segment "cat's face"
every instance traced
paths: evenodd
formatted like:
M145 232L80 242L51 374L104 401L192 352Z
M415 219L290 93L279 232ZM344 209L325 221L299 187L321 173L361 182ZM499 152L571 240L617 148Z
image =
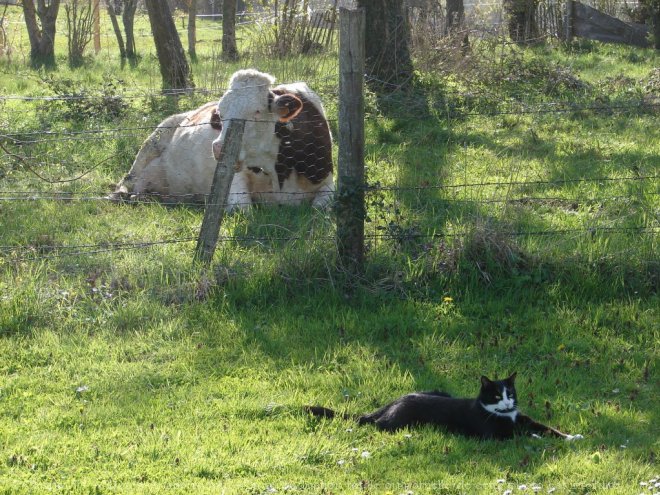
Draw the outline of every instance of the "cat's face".
M485 410L498 416L508 417L515 421L517 413L517 397L514 384L516 373L514 373L506 379L500 380L491 380L483 375L481 378L481 390L478 398Z

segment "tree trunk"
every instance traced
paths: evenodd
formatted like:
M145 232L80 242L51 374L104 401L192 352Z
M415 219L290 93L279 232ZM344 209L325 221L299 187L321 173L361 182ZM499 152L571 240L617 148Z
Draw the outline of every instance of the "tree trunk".
M0 56L7 54L9 59L10 51L7 40L7 34L5 28L5 23L6 13L8 9L8 4L5 4L4 9L0 17Z
M654 45L655 49L660 50L660 0L657 0L651 4L651 15L652 27L654 38Z
M156 47L164 89L185 89L193 86L190 68L173 19L168 4L159 0L144 0L147 9Z
M196 26L197 4L197 0L190 0L189 10L188 13L189 17L188 30L188 52L190 57L193 61L197 59L196 52Z
M236 0L223 0L223 24L222 47L222 56L225 61L234 61L238 59L238 53L236 41L235 25L236 19Z
M137 0L125 0L123 9L122 18L126 40L126 58L133 61L137 60L136 44L134 34L134 19L137 6Z
M358 5L365 9L366 16L365 37L366 73L371 79L370 84L381 89L393 89L407 84L410 80L413 68L409 49L410 29L403 0L358 0Z
M30 53L31 64L35 67L47 66L51 67L55 66L55 62L54 43L56 31L56 22L59 11L60 0L37 0L37 8L35 9L34 0L23 0L23 10L31 48ZM38 16L39 22L36 21Z
M460 45L463 52L469 51L469 40L468 31L465 27L465 12L463 0L447 0L446 8L447 18L447 23L446 34L451 37L453 41Z
M126 57L126 51L123 38L116 15L115 8L113 2L107 2L107 9L113 28L118 44L121 59L124 60Z
M536 20L536 12L538 5L538 0L504 0L503 6L504 8L509 35L512 41L519 43L528 43L538 38L539 34L539 30Z
M446 6L447 18L447 30L448 34L453 32L462 27L464 20L464 5L463 0L447 0Z

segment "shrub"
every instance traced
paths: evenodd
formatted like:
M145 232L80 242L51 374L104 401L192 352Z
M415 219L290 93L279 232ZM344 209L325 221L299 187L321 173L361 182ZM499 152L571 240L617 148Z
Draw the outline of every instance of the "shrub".
M91 89L77 86L78 83L69 79L57 79L52 76L47 76L42 80L53 92L56 98L47 102L47 109L52 116L74 122L84 122L90 120L98 120L107 121L123 117L129 106L117 91L117 87L124 84L122 80L108 81L100 89Z

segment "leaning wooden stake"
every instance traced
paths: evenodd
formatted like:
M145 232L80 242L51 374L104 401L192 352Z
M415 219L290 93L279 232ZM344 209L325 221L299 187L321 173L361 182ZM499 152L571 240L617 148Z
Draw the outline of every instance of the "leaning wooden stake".
M336 207L337 239L339 260L342 266L352 272L362 272L364 263L364 222L365 216L364 193L364 104L363 95L364 73L364 37L365 17L363 9L352 9L340 8L340 46L339 115L338 186Z
M232 120L228 124L223 148L215 170L211 191L208 199L195 253L195 260L207 264L212 260L216 246L223 217L241 146L245 122L244 120Z

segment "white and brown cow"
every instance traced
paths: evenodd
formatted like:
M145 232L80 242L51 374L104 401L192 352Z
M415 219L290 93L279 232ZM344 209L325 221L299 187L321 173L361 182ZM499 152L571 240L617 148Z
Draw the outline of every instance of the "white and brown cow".
M218 103L212 102L188 112L172 116L164 120L142 145L128 174L118 185L113 198L138 198L144 195L156 195L169 202L200 201L210 190L218 156L223 145L228 121L232 119L245 119L245 128L238 163L228 198L228 209L245 207L255 202L268 202L282 204L298 204L307 201L318 207L330 204L334 190L331 137L327 120L319 97L304 83L287 84L273 87L274 77L254 70L242 70L235 73L230 80L228 89Z

